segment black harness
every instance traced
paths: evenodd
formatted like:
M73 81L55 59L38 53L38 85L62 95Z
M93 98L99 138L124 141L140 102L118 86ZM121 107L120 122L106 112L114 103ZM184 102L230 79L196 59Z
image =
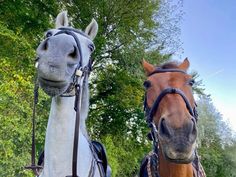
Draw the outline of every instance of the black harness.
M81 45L76 33L81 35L89 39L89 36L82 31L67 27L59 28L57 29L61 31L58 31L54 36L62 34L66 34L72 36L76 42L76 46L79 52L79 62L77 66L73 75L73 82L69 86L67 90L60 96L65 97L75 96L75 101L74 108L76 112L76 116L74 132L73 154L72 161L72 174L65 177L78 177L77 172L77 168L78 146L79 142L80 112L80 101L81 91L83 87L84 83L88 77L91 71L91 67L92 63L90 58L88 65L83 67L83 57L82 52ZM97 162L98 167L101 177L106 177L106 167L103 167L105 162L107 167L107 159L103 160L102 158L106 158L104 154L105 154L104 148L100 143L100 147L98 141L95 146L94 143L89 140L90 148L94 157L90 168L89 177L92 177L94 174L95 166L95 162ZM36 142L35 141L35 119L36 105L38 101L38 90L39 86L37 78L35 82L34 97L33 115L32 122L33 126L32 127L32 145L31 162L30 166L24 167L27 169L31 169L34 173L34 174L38 176L40 171L43 167L35 164L35 151L36 153L35 146ZM89 46L92 51L95 49L94 44ZM70 94L71 90L75 90L75 94ZM99 150L103 152L99 156L97 152ZM36 58L36 66L39 59L40 58ZM50 38L50 36L47 37Z
M159 105L162 99L168 94L178 94L182 97L191 116L193 116L197 122L197 120L198 116L196 110L196 103L193 109L188 99L185 95L183 91L177 88L169 87L165 89L161 91L161 92L154 102L151 108L148 107L147 102L147 98L145 93L144 105L144 109L146 117L146 120L150 128L153 126L153 118L155 114L159 107ZM188 74L184 71L179 69L163 69L157 68L155 71L148 75L150 76L154 74L170 72L181 72L179 73Z
M147 102L147 97L145 92L144 105L144 109L145 113L146 121L151 131L148 135L148 139L153 141L153 149L152 153L151 153L145 157L142 163L140 171L140 177L149 177L151 173L153 177L160 177L160 176L157 169L159 163L158 155L159 147L158 133L158 129L153 120L154 116L158 109L161 101L167 94L177 94L181 96L184 101L189 112L191 116L193 116L196 122L197 122L198 118L198 116L196 108L196 103L194 103L194 107L192 107L188 99L185 95L183 91L177 88L169 87L163 90L162 90L158 97L156 99L151 107L152 108L148 107ZM170 72L177 72L185 74L188 74L184 71L179 69L166 69L158 68L150 74L147 76L150 76L154 74ZM146 170L146 166L147 167L150 166L150 168ZM197 156L197 152L195 151L195 152ZM196 157L197 159L198 161L198 157ZM156 164L153 166L154 165L151 164ZM154 167L156 165L158 165L155 167Z

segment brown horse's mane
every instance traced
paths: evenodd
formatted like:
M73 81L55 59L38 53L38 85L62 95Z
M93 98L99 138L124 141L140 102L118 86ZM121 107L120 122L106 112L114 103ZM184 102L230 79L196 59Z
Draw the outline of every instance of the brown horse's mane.
M172 61L165 63L159 66L160 69L177 69L179 65L179 62L175 61Z

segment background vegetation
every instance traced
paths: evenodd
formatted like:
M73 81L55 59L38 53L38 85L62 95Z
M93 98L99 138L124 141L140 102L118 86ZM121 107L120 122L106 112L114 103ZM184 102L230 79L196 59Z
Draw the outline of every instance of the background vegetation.
M159 64L167 60L174 54L181 51L181 47L179 23L183 13L181 9L182 0L173 5L170 0L166 1L162 0L146 1L135 0L131 1L123 0L116 1L112 0L104 0L100 1L90 0L83 1L79 0L68 1L44 0L37 1L27 0L0 0L0 176L9 177L27 177L34 176L22 168L29 163L30 159L31 122L33 95L34 61L35 49L43 37L43 32L53 27L56 15L62 10L67 9L71 19L71 23L74 27L84 29L89 23L91 18L95 18L99 25L99 32L95 40L96 50L94 56L94 69L90 83L91 97L90 101L91 105L88 124L88 128L92 138L102 141L106 146L109 160L113 171L113 177L131 177L137 174L141 160L151 148L151 144L147 141L146 134L148 130L144 118L142 105L143 95L142 83L144 79L143 71L140 65L140 61L143 57L152 63ZM236 146L235 139L228 125L222 120L222 116L215 109L209 97L199 96L198 106L199 112L199 152L201 156L201 160L209 177L236 177ZM37 148L38 152L43 149L44 139L50 103L50 98L41 92L38 108L37 127ZM198 95L202 95L204 88L197 86L195 90Z

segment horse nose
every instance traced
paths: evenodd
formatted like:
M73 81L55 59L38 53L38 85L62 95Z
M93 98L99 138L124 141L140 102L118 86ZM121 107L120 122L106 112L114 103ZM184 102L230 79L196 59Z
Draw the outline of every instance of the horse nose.
M61 39L57 36L53 36L53 37L45 39L45 40L41 42L37 49L37 52L40 56L40 54L44 55L53 56L65 56L70 58L75 59L77 58L79 54L79 50L77 46L73 44L73 45L66 43L67 38L63 38Z
M159 135L163 138L169 138L167 139L171 138L172 132L171 128L166 121L165 118L161 118L159 126Z
M160 120L159 127L159 136L163 139L167 140L172 138L173 137L177 136L186 137L187 140L192 143L196 140L197 134L197 129L195 120L192 118L190 119L179 129L172 128L170 124L165 118L161 118Z
M178 133L183 134L180 136L186 137L186 141L187 139L189 143L194 143L196 139L197 135L197 129L196 122L194 118L190 118L186 123L184 123L181 129L183 129Z
M187 131L186 133L189 133L189 140L190 142L194 142L196 140L197 134L197 129L196 122L194 118L191 118L191 122L190 120L187 124L186 132Z
M37 50L38 52L47 51L48 49L48 39L47 39L42 42L41 43L38 48Z

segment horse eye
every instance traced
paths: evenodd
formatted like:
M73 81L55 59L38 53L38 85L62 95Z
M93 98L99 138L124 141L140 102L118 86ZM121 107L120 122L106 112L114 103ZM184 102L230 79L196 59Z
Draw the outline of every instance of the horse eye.
M187 83L191 86L193 86L195 82L195 81L196 80L192 79Z
M93 52L95 48L93 44L89 44L88 47L89 48L91 52Z
M151 86L151 82L147 80L147 81L144 82L143 85L146 89L150 87Z
M49 30L46 34L46 36L47 38L52 36L53 33L50 31Z

